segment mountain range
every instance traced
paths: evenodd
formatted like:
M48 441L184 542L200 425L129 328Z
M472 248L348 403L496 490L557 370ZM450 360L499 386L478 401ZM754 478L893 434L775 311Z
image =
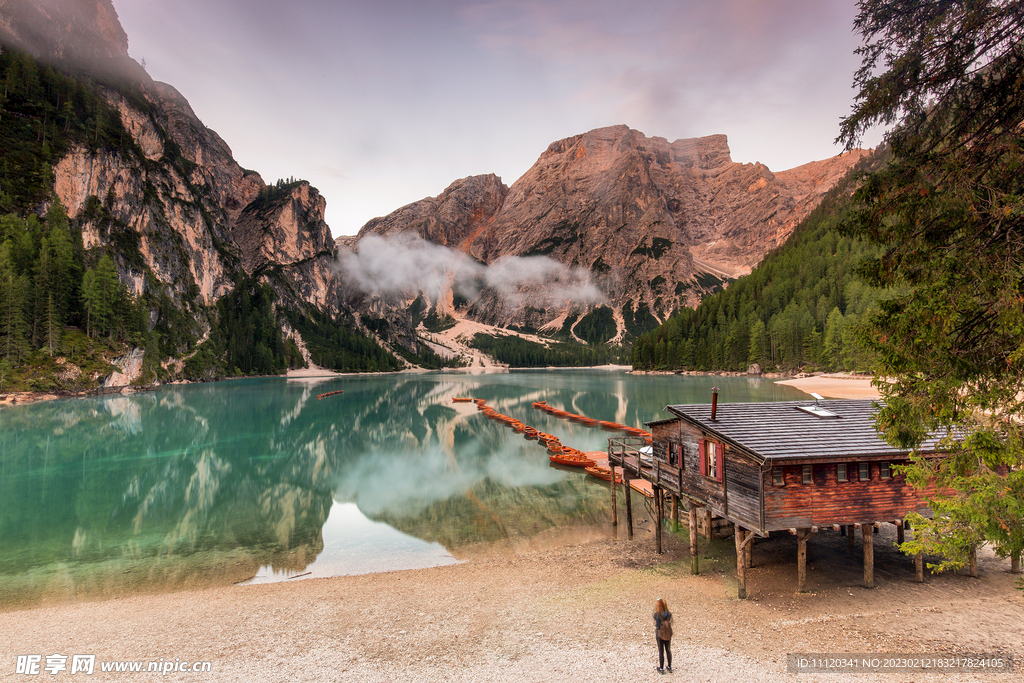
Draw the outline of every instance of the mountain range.
M465 338L424 335L423 320L447 320L437 330L470 320L475 330L564 333L571 340L587 317L600 309L615 325L589 341L624 341L747 272L790 234L795 226L864 154L861 150L775 174L763 165L734 163L724 134L670 142L621 126L598 129L552 143L525 174L508 187L494 174L458 179L436 197L424 199L368 222L355 237L333 238L324 218L325 198L304 180L268 182L236 162L227 143L200 121L184 97L170 85L154 81L128 54L128 40L110 0L0 0L0 44L93 85L117 121L95 121L113 131L111 144L73 140L49 162L53 198L25 203L41 216L59 199L81 240L87 266L103 252L113 258L120 283L149 309L149 329L161 332L162 378L172 379L206 341L219 334L216 307L246 283L270 287L279 334L300 349L305 362L338 367L337 339L346 339L347 349L381 347L393 358L355 369L388 369L402 365L437 366L467 353ZM365 265L374 250L417 248L410 240L426 242L446 268L438 278L382 284ZM234 373L231 366L199 372L200 377ZM222 339L218 350L243 342ZM411 269L416 276L433 265Z

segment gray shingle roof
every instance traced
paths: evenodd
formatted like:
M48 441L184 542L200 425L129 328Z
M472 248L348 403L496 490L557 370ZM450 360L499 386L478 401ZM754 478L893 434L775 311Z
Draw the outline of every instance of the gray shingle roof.
M711 404L670 405L666 408L679 417L767 459L822 458L853 456L905 456L909 451L894 448L881 439L874 427L875 409L871 400L819 400L817 405L839 417L819 417L798 408L816 405L813 399L800 401L745 403L718 403L716 421L711 421ZM918 450L925 453L936 451L939 436L922 443Z

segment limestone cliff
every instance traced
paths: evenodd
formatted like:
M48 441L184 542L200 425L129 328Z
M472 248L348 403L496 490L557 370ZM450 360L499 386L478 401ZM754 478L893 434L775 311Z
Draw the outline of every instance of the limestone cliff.
M127 53L127 40L110 0L0 0L0 46L20 50L75 77L88 76L126 131L114 144L75 145L53 164L54 191L82 235L85 248L112 254L121 280L138 296L147 295L153 325L168 314L190 329L183 332L175 352L184 354L208 332L210 317L205 310L234 288L242 272L272 285L278 304L291 308L310 306L331 317L339 312L339 297L332 270L335 246L324 217L325 201L307 182L290 183L286 191L266 185L258 173L241 168L225 141L201 122L183 95L169 85L154 81Z
M431 242L453 248L461 249L472 244L482 231L488 228L501 208L509 190L495 174L470 177L455 181L438 197L424 199L401 208L385 217L372 219L361 229L360 234L374 234L386 236L401 232L412 232Z

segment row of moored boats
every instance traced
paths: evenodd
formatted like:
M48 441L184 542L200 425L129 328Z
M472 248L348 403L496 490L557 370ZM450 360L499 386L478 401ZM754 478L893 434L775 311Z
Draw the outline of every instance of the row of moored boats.
M584 468L591 475L609 482L613 474L609 468L597 465L595 460L582 451L563 444L557 437L540 431L518 420L498 412L488 405L484 399L467 398L457 397L452 400L456 403L476 403L477 409L490 419L503 423L518 433L523 433L525 438L535 440L546 447L551 462L559 465ZM632 436L641 437L651 444L651 434L643 430L618 423L599 420L555 408L542 401L532 403L535 409L541 410L557 417L570 420L586 426L599 427L612 431L620 431ZM621 484L621 475L616 475L616 482Z

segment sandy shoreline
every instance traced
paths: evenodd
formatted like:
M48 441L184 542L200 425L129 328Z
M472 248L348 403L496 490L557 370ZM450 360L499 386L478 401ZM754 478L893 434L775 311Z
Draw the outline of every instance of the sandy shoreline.
M956 575L929 576L925 585L913 584L912 562L876 541L876 590L859 587L859 556L849 556L839 534L819 533L810 543L809 593L795 594L795 541L786 535L758 542L748 580L750 599L736 600L732 541L701 542L701 575L690 576L688 543L683 536L669 535L666 554L656 557L648 520L637 520L643 529L632 542L605 537L582 541L533 539L528 543L456 550L462 564L430 569L139 596L0 614L6 638L0 647L5 676L13 677L15 656L22 654L95 654L98 661L179 659L212 662L211 674L168 674L166 680L267 681L606 681L656 677L650 613L654 599L664 597L675 615L674 664L677 680L765 681L788 680L838 680L833 676L785 674L787 652L855 653L1008 652L1024 659L1024 601L1007 570L1008 562L983 553L980 580ZM1022 680L1020 672L1010 675L901 675L884 680ZM90 680L118 680L97 671Z
M826 398L843 399L877 399L882 396L872 384L873 379L869 377L829 374L824 375L811 376L779 381L776 383L795 387L807 393L818 393Z

